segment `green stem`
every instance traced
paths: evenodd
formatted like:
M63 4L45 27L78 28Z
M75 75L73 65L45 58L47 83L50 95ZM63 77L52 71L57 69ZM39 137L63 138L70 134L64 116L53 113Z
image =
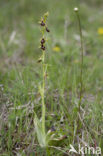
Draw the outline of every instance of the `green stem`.
M80 70L81 68L80 75L80 96L78 109L78 113L80 113L80 108L83 96L83 51L84 53L83 44L83 37L82 32L81 23L80 19L79 14L80 13L76 12L77 17L79 26L80 35L81 49L81 65Z
M45 102L44 98L45 94L45 51L43 51L43 61L42 59L43 63L42 65L43 69L43 80L42 93L42 128L44 135L45 133Z

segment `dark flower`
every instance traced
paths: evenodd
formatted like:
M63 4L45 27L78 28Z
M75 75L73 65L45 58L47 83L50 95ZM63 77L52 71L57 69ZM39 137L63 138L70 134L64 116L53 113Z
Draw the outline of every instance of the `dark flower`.
M43 38L42 37L41 44L44 44L45 43L45 39Z
M45 46L43 45L41 45L41 49L44 50L45 50Z
M51 31L46 27L46 31L49 32Z
M45 24L42 20L40 25L42 26L45 26Z

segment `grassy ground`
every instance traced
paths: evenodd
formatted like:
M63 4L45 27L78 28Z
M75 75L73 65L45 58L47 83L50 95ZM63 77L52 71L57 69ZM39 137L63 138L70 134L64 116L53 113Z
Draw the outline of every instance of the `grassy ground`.
M69 155L70 143L77 149L78 144L84 145L87 144L93 147L100 146L103 154L103 74L102 70L103 66L103 36L99 35L97 31L99 27L103 27L103 10L102 6L103 4L102 0L91 0L86 1L80 0L78 2L75 0L65 1L29 0L11 0L0 1L0 156L12 156L16 155L25 156L44 155L51 156L53 155L58 156ZM38 59L41 55L41 51L39 48L39 41L41 36L38 22L41 16L47 11L49 12L48 25L50 30L46 53L46 62L49 64L47 72L48 74L46 82L45 91L46 117L46 131L55 129L55 135L60 140L52 142L52 146L45 149L39 146L35 130L34 121L34 111L40 119L41 115L41 97L38 88L39 85L42 81L42 68L41 64L37 62ZM75 6L79 7L82 26L84 45L84 54L83 77L83 96L81 108L81 121L82 125L77 135L75 132L77 125L77 117L78 119L77 111L79 98L80 80L80 39L77 19L73 9ZM60 48L59 52L55 52L53 49L56 45Z

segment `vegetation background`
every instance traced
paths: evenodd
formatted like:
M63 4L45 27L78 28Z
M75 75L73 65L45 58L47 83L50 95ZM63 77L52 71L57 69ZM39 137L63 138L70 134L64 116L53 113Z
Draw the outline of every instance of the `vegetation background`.
M72 144L76 149L78 144L79 143L83 145L87 144L95 147L100 146L103 153L103 0L51 0L6 0L4 1L0 0L0 156L11 156L18 155L22 156L47 155L53 155L57 156L68 155L69 145ZM41 36L40 30L38 22L41 16L47 11L49 12L48 25L50 32L48 36L48 40L46 52L46 61L49 65L48 68L45 92L46 114L46 126L47 130L55 130L55 135L60 139L53 143L54 148L43 149L39 147L33 122L35 112L41 117L41 97L38 91L38 86L42 80L42 73L41 64L37 62L41 55L41 51L39 48L39 44ZM73 9L78 6L81 20L84 44L84 55L83 78L84 89L83 94L83 98L81 110L82 117L81 121L83 126L76 136L75 129L77 125L76 118L77 120L77 107L79 98L80 78L80 39L77 19Z

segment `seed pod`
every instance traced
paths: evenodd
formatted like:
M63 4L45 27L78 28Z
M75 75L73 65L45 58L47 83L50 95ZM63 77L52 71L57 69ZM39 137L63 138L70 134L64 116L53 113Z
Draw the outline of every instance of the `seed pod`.
M45 73L44 78L46 79L48 77L48 73Z
M46 31L49 32L51 31L46 27Z

